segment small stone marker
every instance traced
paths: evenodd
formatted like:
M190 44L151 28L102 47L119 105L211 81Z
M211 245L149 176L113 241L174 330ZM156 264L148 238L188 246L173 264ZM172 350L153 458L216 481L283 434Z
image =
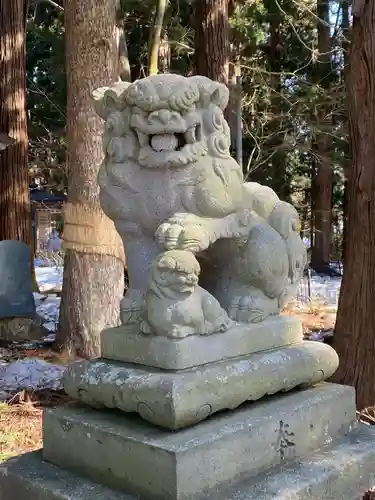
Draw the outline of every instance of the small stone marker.
M29 247L22 241L4 240L0 242L0 319L17 317L28 318L34 318L36 310L32 287L31 264L31 255Z

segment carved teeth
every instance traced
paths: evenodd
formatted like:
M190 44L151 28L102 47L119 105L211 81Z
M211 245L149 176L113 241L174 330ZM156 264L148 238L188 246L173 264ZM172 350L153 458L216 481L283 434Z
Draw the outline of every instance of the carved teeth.
M153 149L158 152L163 151L173 151L177 150L178 146L178 140L175 134L161 134L159 135L152 135L151 137L150 144Z
M185 139L188 144L192 144L196 142L196 127L194 124L194 126L188 129L185 133Z

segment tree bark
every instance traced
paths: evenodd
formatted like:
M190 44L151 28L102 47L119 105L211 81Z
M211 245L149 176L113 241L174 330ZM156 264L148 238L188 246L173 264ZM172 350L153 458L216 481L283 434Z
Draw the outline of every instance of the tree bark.
M229 5L228 0L199 0L195 2L195 65L197 74L205 76L228 86L229 82L230 40L229 36L230 32L228 9Z
M332 204L333 188L333 169L331 164L332 134L331 135L332 124L331 119L326 119L329 115L329 111L325 105L320 105L318 112L318 125L320 129L316 141L317 172L315 178L316 185L314 191L315 196L314 203L314 241L312 247L312 268L323 271L329 266L331 249ZM328 95L330 86L331 76L331 58L330 49L331 43L329 21L329 4L328 0L317 0L318 30L318 45L319 59L316 70L318 84L326 90Z
M118 27L119 52L119 76L122 81L131 82L131 72L130 63L128 55L127 43L125 34L124 27Z
M64 242L66 250L62 296L57 344L63 351L85 357L100 355L100 333L105 327L118 325L119 304L124 292L124 265L120 258L120 252L115 243L119 238L111 221L104 216L99 204L97 174L103 156L101 135L103 128L102 121L95 113L92 103L92 93L94 89L111 84L118 80L118 57L116 15L116 0L88 0L84 3L77 0L65 0L66 57L68 88L67 114L68 118L68 149L67 154L68 176L68 202L65 213Z
M342 283L333 345L339 354L340 360L339 368L333 379L337 382L354 386L357 391L357 405L359 410L375 404L375 386L373 379L375 368L375 317L374 310L375 290L374 286L375 280L375 84L375 2L367 2L361 11L361 18L354 17L347 80L349 111L349 129L352 154L352 165L348 183L347 224L344 273Z
M164 28L159 48L159 69L160 73L167 73L170 71L171 61L171 49L169 41L168 30Z
M344 192L342 205L343 217L342 247L342 261L345 262L345 256L347 217L347 208L348 186L348 178L350 173L349 158L350 154L348 145L345 145L345 151L347 155L344 160ZM341 25L343 34L345 38L342 46L344 54L344 67L342 73L344 81L348 62L349 38L350 29L349 14L349 0L342 0L342 23ZM345 125L348 126L348 116L346 111L345 114ZM346 95L345 93L344 98L345 100ZM346 102L344 104L345 107Z
M369 490L368 490L364 495L362 500L375 500L375 489L373 488Z
M266 143L267 149L266 154L271 156L269 163L266 167L269 171L267 173L272 180L270 185L275 191L280 198L284 201L290 202L291 191L290 182L287 173L287 168L286 151L283 147L285 136L285 132L282 114L283 104L283 84L281 76L282 70L282 54L283 36L281 31L283 18L278 7L274 4L274 8L270 11L270 38L268 56L268 66L271 72L270 79L270 111L272 118L267 127L266 131L269 138Z
M0 135L9 136L14 140L14 144L9 144L7 148L0 149L0 240L8 239L21 240L32 247L32 241L31 212L29 190L27 116L26 105L26 5L25 0L1 0L0 15Z

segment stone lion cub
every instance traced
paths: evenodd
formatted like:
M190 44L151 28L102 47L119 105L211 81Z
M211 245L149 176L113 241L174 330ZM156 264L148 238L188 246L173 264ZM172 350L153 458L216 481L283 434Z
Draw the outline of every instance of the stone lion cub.
M147 294L147 320L140 325L143 333L176 338L182 338L192 335L209 335L214 333L227 331L232 322L217 300L198 284L200 269L199 263L192 252L180 250L171 250L161 254L154 260L151 271L151 277Z

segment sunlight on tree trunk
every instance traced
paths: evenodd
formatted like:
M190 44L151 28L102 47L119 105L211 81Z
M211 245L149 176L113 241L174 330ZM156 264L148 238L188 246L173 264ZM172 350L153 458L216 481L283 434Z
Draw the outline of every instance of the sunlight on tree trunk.
M163 33L160 44L159 51L159 69L160 73L167 73L170 71L171 59L171 48L169 42L168 33L168 29L163 29Z
M131 82L131 71L129 59L128 54L128 50L125 30L124 23L124 15L121 6L121 0L117 0L116 8L117 30L118 57L119 58L118 65L119 73L119 77L122 81Z
M357 391L357 407L361 409L375 404L375 385L373 380L375 371L375 316L374 312L375 288L375 109L375 2L366 2L360 11L360 17L354 17L347 81L349 112L349 124L352 159L351 173L348 180L347 227L344 272L339 302L334 339L334 346L340 356L340 365L333 381L354 386Z
M83 357L91 357L100 354L100 333L104 328L117 325L119 320L119 306L124 290L124 263L121 259L122 243L119 247L107 243L120 241L111 221L104 215L100 208L97 178L98 170L103 157L102 140L103 123L95 113L92 101L92 92L98 87L111 85L118 80L118 35L116 21L116 0L88 0L84 2L77 0L65 0L65 18L68 97L67 109L68 127L67 131L68 201L65 212L64 245L66 249L60 318L57 340L58 347L69 354L77 354Z
M159 56L159 52L161 41L161 37L165 13L168 5L168 0L156 0L155 15L153 24L150 29L149 52L149 75L154 75L158 73Z

